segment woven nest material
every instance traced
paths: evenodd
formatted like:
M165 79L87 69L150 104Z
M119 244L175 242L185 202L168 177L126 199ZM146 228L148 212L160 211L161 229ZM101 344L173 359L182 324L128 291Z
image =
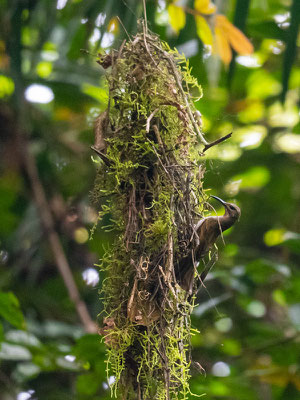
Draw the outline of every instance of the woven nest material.
M98 63L105 69L109 88L109 101L107 110L100 114L95 123L95 148L101 159L94 195L100 205L100 218L110 218L107 228L115 232L115 241L103 257L101 267L105 274L102 291L105 307L105 316L102 330L108 350L109 374L116 378L112 388L115 395L123 399L185 399L189 392L189 349L191 332L190 317L193 306L194 285L187 291L181 288L178 276L178 261L190 255L195 245L194 225L201 217L205 208L206 198L202 190L203 167L196 149L200 141L205 144L201 131L201 120L192 102L202 96L201 88L191 74L185 58L154 35L146 32L144 27L144 32L123 43L119 50L99 57Z

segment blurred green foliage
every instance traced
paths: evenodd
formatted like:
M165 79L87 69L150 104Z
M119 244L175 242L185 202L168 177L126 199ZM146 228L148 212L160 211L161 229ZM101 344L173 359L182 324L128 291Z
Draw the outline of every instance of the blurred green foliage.
M98 227L89 241L89 231L97 220L97 214L90 198L97 166L92 160L90 146L93 142L92 121L105 108L107 97L102 69L96 64L94 54L119 46L126 34L115 17L119 16L129 34L137 31L137 19L142 16L142 2L135 0L0 0L0 156L1 160L0 201L0 399L65 399L97 400L109 398L110 394L106 377L105 348L98 335L87 335L79 325L78 317L55 265L20 158L17 137L21 129L29 136L29 151L34 155L60 237L80 291L94 320L102 308L97 291L103 280L95 265L112 238ZM149 28L189 57L193 72L203 87L204 96L196 105L202 115L206 137L210 142L232 131L232 140L207 150L206 164L205 189L210 193L238 203L242 210L241 220L219 245L219 259L197 300L198 305L193 316L193 324L201 333L193 337L192 391L208 399L265 400L297 400L300 392L300 356L299 352L300 310L300 133L299 110L300 66L295 56L299 51L299 2L288 0L252 1L244 2L229 0L222 2L222 13L244 30L256 49L252 56L236 56L229 69L200 42L192 15L188 15L185 27L177 34L170 29L165 1L147 1ZM193 7L193 1L186 1L187 6Z

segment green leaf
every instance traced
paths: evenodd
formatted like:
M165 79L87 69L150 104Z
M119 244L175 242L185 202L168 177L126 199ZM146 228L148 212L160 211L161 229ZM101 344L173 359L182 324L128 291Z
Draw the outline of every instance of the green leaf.
M291 251L297 254L300 254L300 234L293 232L287 231L284 235L282 245L283 245L289 248L290 250Z
M29 360L33 357L32 356L29 350L25 347L4 342L3 342L1 347L0 354L0 359L9 360Z
M78 393L91 396L95 394L99 388L101 384L101 382L98 375L94 373L90 373L88 374L80 375L77 380L76 385L76 386Z
M35 364L31 362L19 362L17 366L16 371L18 378L19 379L24 381L35 377L39 374L41 370L40 367Z
M17 328L21 329L25 329L25 324L24 317L20 309L19 302L15 295L11 292L0 292L0 315L11 324Z
M11 330L6 333L5 337L7 341L15 343L15 344L19 344L24 345L30 347L34 347L38 348L41 347L41 343L37 337L31 333L23 330Z
M266 185L269 182L270 178L270 173L268 169L266 167L262 166L255 166L251 168L250 168L243 173L236 176L232 178L233 181L237 181L241 180L240 188L246 190L252 190L254 191L259 189Z
M270 38L284 41L285 40L287 35L286 31L282 29L273 21L268 20L270 21L259 22L254 24L249 25L249 32L250 36L254 36L264 38Z
M74 354L77 358L82 360L91 363L95 362L100 359L104 359L105 349L103 343L101 343L101 339L99 335L93 334L88 334L83 336L79 339L75 345L72 350L72 354Z
M225 339L222 343L221 348L220 346L220 351L231 356L237 356L241 354L241 343L234 339Z
M87 28L84 24L80 24L80 21L78 21L77 24L79 27L73 37L71 41L70 47L67 55L69 59L73 60L78 58L81 54L79 49L84 48L86 47L86 40L88 32L87 33Z

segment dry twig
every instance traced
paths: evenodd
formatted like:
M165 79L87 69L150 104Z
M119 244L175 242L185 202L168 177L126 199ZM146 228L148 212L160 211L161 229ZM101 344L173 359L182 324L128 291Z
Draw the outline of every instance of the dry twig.
M29 152L27 142L19 138L22 143L21 147L22 151L24 166L30 181L35 201L41 220L43 226L49 241L50 246L53 253L58 270L62 277L70 298L74 304L78 315L87 333L97 333L97 328L95 323L91 318L85 303L81 298L70 267L58 235L54 227L54 223L53 219L43 186L40 180L34 158Z

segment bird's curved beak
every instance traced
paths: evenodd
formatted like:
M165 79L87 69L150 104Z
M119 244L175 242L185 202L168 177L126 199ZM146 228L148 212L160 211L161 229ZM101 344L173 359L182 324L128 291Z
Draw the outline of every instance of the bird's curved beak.
M212 195L209 197L212 197L217 200L221 203L222 203L225 208L226 206L226 202L220 198L216 196Z

